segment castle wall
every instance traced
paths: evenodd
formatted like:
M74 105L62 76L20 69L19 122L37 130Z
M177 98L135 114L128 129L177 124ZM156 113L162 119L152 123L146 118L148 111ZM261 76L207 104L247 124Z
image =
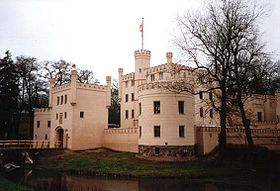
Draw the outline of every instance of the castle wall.
M103 133L104 129L108 127L108 119L107 98L107 88L103 87L95 91L91 89L86 89L83 87L78 85L77 92L77 103L73 106L72 129L72 148L70 149L76 150L80 150L85 149L102 147L103 143ZM81 117L81 112L83 112L83 117Z
M119 128L117 129L105 129L104 132L104 142L103 147L118 151L122 151L129 152L137 153L138 151L138 128Z
M33 139L36 140L50 140L50 133L52 126L51 126L51 122L49 122L50 124L49 124L50 126L48 127L48 121L51 121L51 109L46 108L43 108L39 109L35 109L34 112L34 128Z

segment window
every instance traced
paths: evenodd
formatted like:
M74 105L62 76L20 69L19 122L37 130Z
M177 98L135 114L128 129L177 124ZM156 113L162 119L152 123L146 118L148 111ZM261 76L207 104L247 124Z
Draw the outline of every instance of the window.
M37 134L35 134L35 140L37 140Z
M37 121L37 128L40 128L40 121Z
M128 81L125 82L125 86L127 89L128 85Z
M160 137L160 126L154 126L154 137Z
M58 120L58 113L56 113L56 120Z
M67 112L64 112L64 117L66 120L67 116Z
M63 96L61 96L61 106L63 103Z
M179 114L184 114L184 101L178 101L178 108Z
M151 74L151 81L155 81L155 75L153 74Z
M213 93L211 92L209 92L209 100L212 101L213 99Z
M125 118L128 119L129 115L129 113L127 109L125 112Z
M203 108L200 108L200 117L203 117Z
M159 75L159 80L163 80L163 72L160 72Z
M201 90L199 93L199 98L202 99L203 99L203 92Z
M51 121L47 121L47 127L50 128L51 126Z
M131 86L134 86L135 85L135 81L133 80L131 80Z
M62 124L63 120L63 113L60 113L59 116L59 124Z
M131 101L134 101L134 93L131 93Z
M57 95L57 105L59 105L60 99L59 95L58 97Z
M45 140L49 139L48 138L48 135L46 133L45 135Z
M139 126L139 139L142 135L142 128L143 127Z
M209 113L210 118L213 118L213 109L211 109L210 108Z
M262 112L257 112L257 121L260 122L262 121Z
M139 103L139 115L141 115L141 111L142 113L141 109L142 110L141 106L142 108L141 103Z
M155 147L155 153L157 156L160 152L160 149L157 147Z
M127 93L125 96L125 102L128 102L129 98Z
M154 114L159 114L160 112L160 101L154 101Z
M141 67L140 69L139 67L139 73L143 72L142 71Z
M131 118L134 118L134 110L131 110Z
M84 112L82 111L80 111L80 118L84 118Z
M179 126L179 137L185 137L185 126Z
M66 105L67 103L67 95L65 95L65 99L64 100Z

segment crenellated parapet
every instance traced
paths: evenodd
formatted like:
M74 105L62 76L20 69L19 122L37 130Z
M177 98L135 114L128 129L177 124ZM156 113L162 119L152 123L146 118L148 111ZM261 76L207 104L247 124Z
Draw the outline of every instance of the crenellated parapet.
M109 129L105 129L104 132L106 134L137 134L138 132L138 128L115 128L117 129L107 128Z
M147 50L145 50L141 49L143 50L138 50L134 51L134 55L136 59L138 56L151 56L151 51Z
M71 88L71 84L69 83L61 85L58 86L55 86L52 88L53 92L54 93L67 90Z
M77 89L81 89L92 90L99 91L97 90L102 91L103 91L107 90L107 86L106 85L90 84L83 83L77 82Z
M53 110L50 108L35 108L34 111L34 113L38 113L43 114L45 113L48 114Z
M135 79L135 73L134 72L127 74L123 75L121 79L123 80L121 81L126 81Z

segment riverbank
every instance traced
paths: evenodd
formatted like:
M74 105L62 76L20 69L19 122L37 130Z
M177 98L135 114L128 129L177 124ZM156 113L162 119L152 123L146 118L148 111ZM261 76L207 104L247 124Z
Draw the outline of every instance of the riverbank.
M134 153L118 152L102 149L96 150L74 151L67 150L63 151L42 151L31 154L35 164L28 167L44 176L62 174L78 176L124 179L135 179L142 178L155 179L162 178L178 180L179 179L201 181L232 183L269 185L273 184L276 188L280 187L279 183L280 171L279 165L280 157L280 153L264 150L260 150L249 153L247 150L229 150L222 166L215 166L212 160L213 156L207 157L201 157L194 161L181 161L171 162L156 160L147 160L136 157ZM22 187L4 179L0 175L0 190L12 191L13 190L28 190L25 186Z
M180 161L172 162L153 160L147 160L136 157L134 153L118 152L102 149L97 150L75 151L67 150L61 153L57 153L53 155L43 153L39 154L38 159L34 166L34 168L45 170L51 173L54 172L64 172L76 175L97 176L124 177L129 178L140 177L175 178L202 179L250 179L254 180L258 179L263 181L267 180L268 181L280 175L279 165L280 153L271 153L267 151L262 151L256 154L251 153L246 155L241 152L241 155L230 151L228 155L232 155L225 158L223 166L214 166L212 160L206 157L193 161Z

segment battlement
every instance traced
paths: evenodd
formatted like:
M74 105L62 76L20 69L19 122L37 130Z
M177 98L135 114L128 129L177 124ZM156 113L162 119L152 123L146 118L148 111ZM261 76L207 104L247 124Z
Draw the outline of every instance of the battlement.
M135 52L134 50L134 55L135 57L140 56L144 56L142 55L147 56L151 56L151 51L147 50L136 50Z
M46 113L47 114L51 112L51 108L35 108L34 111L34 113L40 113L41 114Z
M176 85L177 84L183 84L185 85L184 89L189 88L191 91L193 88L190 84L186 83L185 82L190 79L184 78L180 78L180 79L164 81L159 81L147 83L142 84L138 86L138 90L139 92L147 90L156 89L161 89L166 90L170 89L167 87L172 87ZM189 87L186 86L188 85Z
M122 76L122 80L124 81L131 80L135 79L135 73L134 72L132 73L126 74Z
M53 88L53 92L63 91L66 90L70 89L71 86L70 83L66 83L68 84L58 85L60 86L54 86Z
M98 90L102 91L107 89L107 86L103 85L93 84L88 84L77 82L77 88L80 89L96 90Z
M109 129L105 129L104 132L106 134L137 134L138 132L138 128L115 128L117 129L107 128Z
M251 133L254 134L280 134L280 129L274 129L270 128L262 129L264 128L260 128L256 129L251 129ZM220 132L220 127L197 127L199 133L200 132ZM245 129L243 128L227 128L226 131L228 133L245 133Z

